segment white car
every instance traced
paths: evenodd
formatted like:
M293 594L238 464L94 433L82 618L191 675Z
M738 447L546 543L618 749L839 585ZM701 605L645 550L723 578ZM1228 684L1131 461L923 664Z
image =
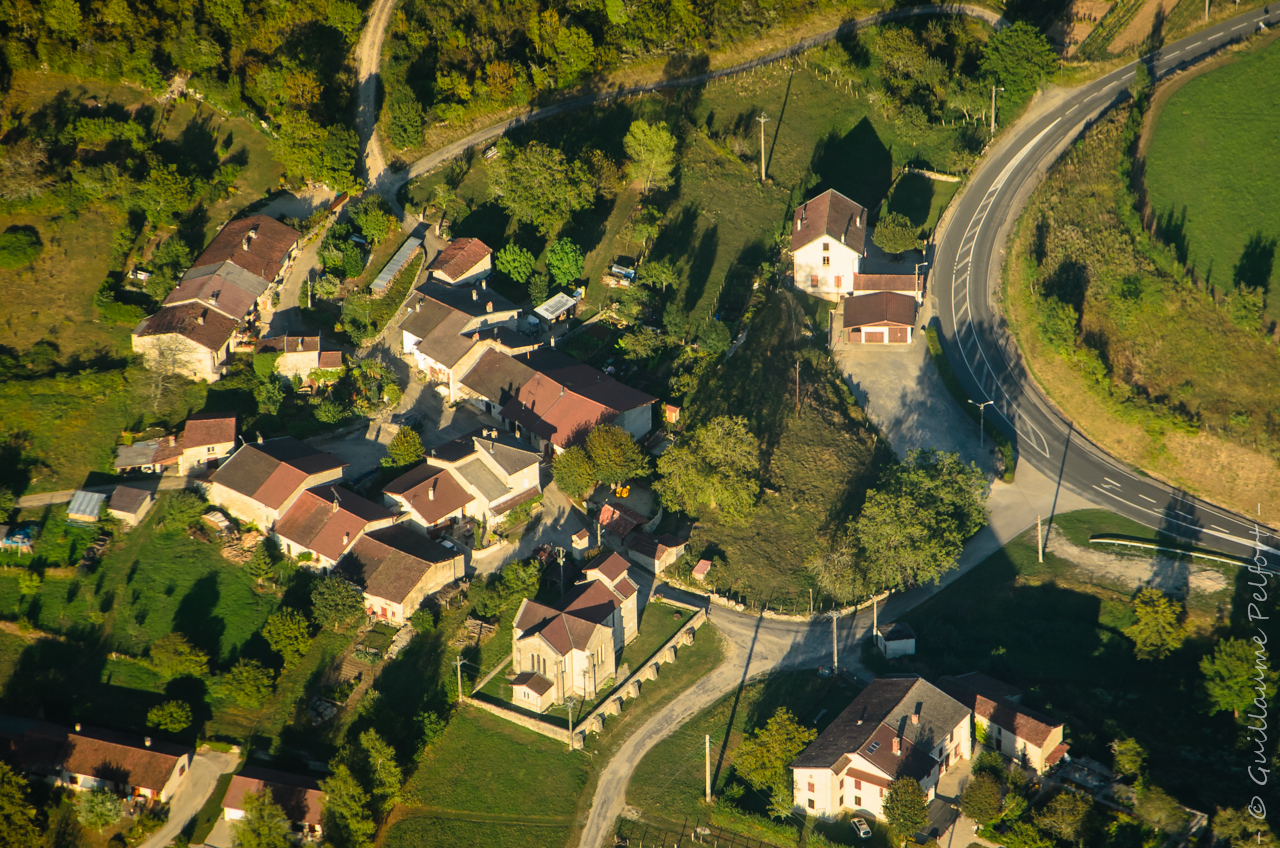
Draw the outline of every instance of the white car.
M852 823L857 832L857 835L862 839L867 839L871 837L872 832L865 819L859 817L853 819Z

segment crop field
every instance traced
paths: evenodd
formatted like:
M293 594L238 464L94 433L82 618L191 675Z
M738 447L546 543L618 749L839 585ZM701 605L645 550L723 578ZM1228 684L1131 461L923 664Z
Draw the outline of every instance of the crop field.
M1273 270L1276 243L1280 236L1280 196L1274 185L1274 145L1280 134L1280 91L1274 83L1280 76L1280 48L1273 44L1262 50L1241 54L1237 60L1188 81L1166 101L1155 122L1146 159L1146 182L1150 203L1159 217L1161 235L1178 249L1198 275L1219 290L1228 290L1239 284L1267 288L1276 277ZM1269 310L1272 318L1280 314L1273 294ZM1221 131L1229 123L1231 132Z

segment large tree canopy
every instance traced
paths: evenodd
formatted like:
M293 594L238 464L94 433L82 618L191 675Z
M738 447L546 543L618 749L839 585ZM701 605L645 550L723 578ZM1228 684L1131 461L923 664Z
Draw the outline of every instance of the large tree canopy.
M717 510L729 521L744 521L753 506L760 487L755 475L759 467L759 442L748 429L746 418L721 416L696 429L667 450L658 460L658 471L661 477L654 487L667 509L682 511L700 518Z
M1276 693L1277 674L1269 668L1269 656L1266 648L1251 640L1227 639L1218 643L1212 655L1201 659L1200 669L1205 678L1205 687L1212 706L1211 712L1231 711L1236 719L1256 706L1256 699L1262 699L1262 703L1269 703Z
M536 142L532 142L525 147L512 149L493 169L491 185L499 203L517 221L534 225L543 236L553 236L566 224L573 213L589 206L595 197L595 189L587 168L582 162L569 162L562 151Z
M675 138L668 130L666 124L661 122L651 125L643 120L635 120L623 140L625 150L629 159L628 176L633 180L641 182L644 192L668 187L672 181L672 175L675 165Z
M800 724L786 708L779 708L766 724L743 742L735 755L734 766L736 773L759 791L770 793L770 809L776 815L784 815L792 808L792 774L789 765L816 736L816 731Z
M1041 81L1057 68L1057 59L1052 47L1040 31L1026 22L1020 21L994 34L988 42L982 62L983 70L994 77L1006 90L1007 99L1015 103L1021 103L1032 95Z

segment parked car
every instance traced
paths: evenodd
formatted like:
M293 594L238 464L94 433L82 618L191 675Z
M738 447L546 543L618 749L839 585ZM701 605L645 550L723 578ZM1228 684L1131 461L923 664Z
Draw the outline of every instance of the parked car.
M859 838L864 839L871 838L872 832L865 819L859 817L853 819L852 823L856 831Z

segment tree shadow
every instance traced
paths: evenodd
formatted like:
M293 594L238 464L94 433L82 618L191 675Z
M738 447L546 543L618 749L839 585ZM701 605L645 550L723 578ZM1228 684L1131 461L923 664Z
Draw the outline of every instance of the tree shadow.
M1274 238L1267 239L1260 230L1251 235L1233 271L1233 280L1237 288L1260 289L1264 292L1268 292L1278 240Z
M1186 231L1187 217L1187 208L1184 204L1179 215L1171 208L1166 212L1157 216L1157 232L1160 239L1174 248L1179 264L1185 265L1188 259L1189 251Z
M692 77L701 77L710 70L709 56L704 52L693 54L676 54L669 57L662 71L662 84ZM664 89L664 99L687 113L691 113L699 106L707 84L703 82L698 84L682 87L673 87Z
M185 636L192 645L206 652L216 662L221 652L221 640L226 628L225 623L221 616L215 616L214 611L220 598L219 580L216 573L209 573L195 582L178 605L173 618L173 629Z
M213 176L219 165L217 130L213 123L213 114L195 117L185 125L177 139L157 139L152 148L164 161L177 163L181 174L207 179Z
M1041 282L1041 294L1045 297L1053 297L1073 307L1078 315L1083 313L1083 304L1090 280L1087 266L1075 260L1065 260Z
M807 199L833 188L866 208L874 208L887 193L893 179L893 165L891 152L882 142L870 120L865 117L843 136L833 130L815 148L810 167L811 172L818 177L818 182L807 194Z
M687 275L688 283L684 293L684 310L691 315L702 299L708 285L719 247L718 225L714 224L702 232L698 245L689 262Z

